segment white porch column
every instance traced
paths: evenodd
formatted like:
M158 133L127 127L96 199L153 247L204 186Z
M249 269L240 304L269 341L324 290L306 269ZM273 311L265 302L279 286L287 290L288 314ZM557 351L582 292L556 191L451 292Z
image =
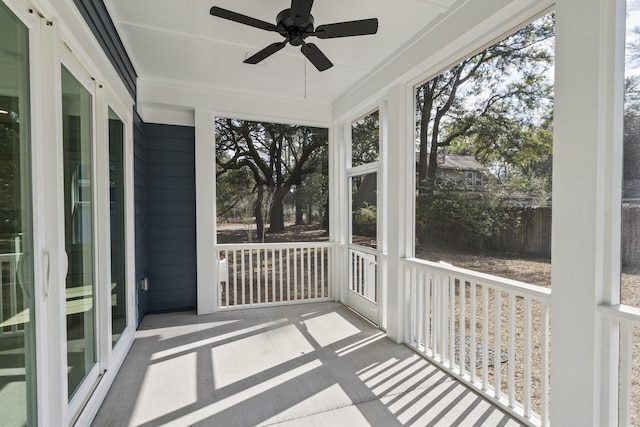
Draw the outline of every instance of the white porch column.
M412 144L406 133L408 123L407 114L412 114L411 109L407 108L408 99L413 100L411 96L407 97L407 86L401 82L390 89L381 110L382 166L383 198L382 203L384 223L383 234L382 261L386 268L386 275L383 279L381 292L384 297L384 315L386 312L386 328L388 336L396 342L402 342L404 338L405 299L404 288L404 275L400 259L409 255L411 243L407 237L411 225L406 218L412 218L413 201L409 194L413 194L408 187L414 170L412 150Z
M216 310L217 294L217 283L218 263L215 256L215 224L216 218L215 183L215 170L214 118L212 112L204 110L195 110L195 152L196 182L196 215L197 267L197 314L210 314Z
M624 0L558 0L556 4L556 60L554 140L552 272L551 423L556 426L586 426L607 425L612 418L605 409L606 403L616 391L616 385L607 383L607 349L617 343L611 334L604 334L596 310L597 304L618 302L619 298L621 155L621 109L622 45L620 37L624 35L618 23L624 19Z

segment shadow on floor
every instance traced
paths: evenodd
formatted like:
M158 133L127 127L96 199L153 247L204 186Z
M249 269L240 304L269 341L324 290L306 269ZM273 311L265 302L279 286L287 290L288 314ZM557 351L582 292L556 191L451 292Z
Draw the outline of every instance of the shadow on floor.
M94 421L94 426L347 426L519 426L519 423L404 346L393 343L383 333L339 303L318 303L218 313L199 317L192 312L145 316L132 348Z

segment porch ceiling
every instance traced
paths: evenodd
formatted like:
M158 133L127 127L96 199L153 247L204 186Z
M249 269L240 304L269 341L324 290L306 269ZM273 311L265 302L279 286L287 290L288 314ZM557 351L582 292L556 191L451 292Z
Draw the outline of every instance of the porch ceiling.
M215 5L273 23L277 13L291 6L290 0L193 0L186 3L173 0L104 0L138 73L140 82L171 87L188 85L224 93L257 95L272 98L303 100L305 93L305 60L299 49L289 46L257 66L243 64L244 59L270 44L282 40L282 36L210 16L209 9ZM399 51L455 7L461 0L349 0L316 0L312 10L316 25L375 17L380 21L377 35L314 41L334 64L333 68L321 73L308 62L306 67L307 81L307 101L323 104L332 104L371 72L387 62Z

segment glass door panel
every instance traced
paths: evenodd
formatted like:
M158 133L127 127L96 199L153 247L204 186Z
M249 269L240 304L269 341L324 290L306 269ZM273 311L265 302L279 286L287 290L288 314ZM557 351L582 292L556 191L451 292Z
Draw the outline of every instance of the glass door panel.
M111 272L111 312L112 334L112 344L114 347L126 326L125 246L125 217L124 156L124 124L113 111L109 108L109 174L110 208Z
M0 2L0 424L4 426L36 425L35 380L35 360L33 282L32 214L31 197L29 75L28 29Z
M64 167L64 200L65 248L68 259L68 269L66 279L66 316L67 336L68 398L72 397L84 379L96 363L94 245L93 220L93 171L92 152L93 148L92 109L92 94L62 65L62 104Z
M378 325L377 246L377 201L378 197L377 184L377 172L353 175L349 178L351 211L349 245L349 289L347 301L348 305Z

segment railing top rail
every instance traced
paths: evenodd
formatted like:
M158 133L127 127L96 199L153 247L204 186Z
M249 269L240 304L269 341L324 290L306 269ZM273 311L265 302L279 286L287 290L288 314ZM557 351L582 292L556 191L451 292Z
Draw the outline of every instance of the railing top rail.
M444 264L413 258L404 258L403 261L407 266L421 268L426 268L455 276L455 278L472 282L479 282L485 285L499 289L509 291L522 296L528 296L533 298L542 302L550 302L551 298L551 289L539 286L474 271Z
M364 246L353 244L348 244L349 250L353 251L367 254L377 256L379 251L375 248L371 248Z
M335 242L323 241L325 242L296 242L274 243L245 243L223 244L214 245L214 249L219 250L232 250L255 249L282 249L319 248L327 248L335 246Z
M0 260L4 259L11 260L15 259L18 256L22 255L22 253L3 253L5 254L0 254Z
M606 305L601 305L597 307L598 313L612 320L632 326L640 326L640 308L620 304L612 306Z

